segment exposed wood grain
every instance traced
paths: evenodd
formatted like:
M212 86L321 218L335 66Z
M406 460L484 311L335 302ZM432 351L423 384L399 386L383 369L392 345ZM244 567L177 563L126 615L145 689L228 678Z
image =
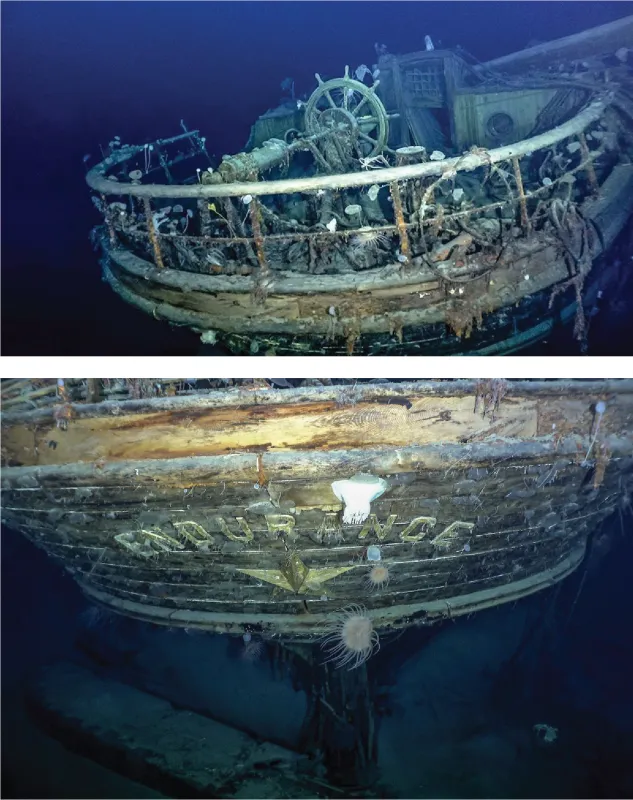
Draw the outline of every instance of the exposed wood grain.
M22 466L68 464L75 462L93 462L98 472L106 463L119 462L252 453L263 454L262 465L267 470L269 455L286 451L356 451L362 448L423 446L437 441L445 445L503 437L528 440L538 435L589 435L593 428L595 403L601 398L608 397L607 410L601 423L602 435L631 428L633 421L633 396L601 392L589 397L539 401L511 396L504 398L495 420L473 413L474 399L466 397L402 396L357 403L350 407L340 407L334 401L272 405L267 403L240 407L209 407L202 403L176 404L172 411L143 412L114 415L108 413L113 404L102 404L102 416L96 416L99 406L81 408L69 422L67 430L59 430L53 420L53 411L18 417L37 419L37 427L4 423L3 447L10 464Z
M444 321L447 309L453 301L444 292L436 291L437 281L429 286L430 274L401 285L400 301L391 289L386 295L381 292L382 279L373 286L365 276L365 288L331 294L323 283L309 294L302 274L298 286L293 285L298 279L283 279L279 276L263 307L253 305L250 296L250 284L245 280L241 291L236 287L230 292L214 292L167 287L162 272L158 273L148 263L134 257L132 273L130 258L123 263L114 255L106 275L113 288L127 300L147 311L150 306L159 316L207 328L215 328L228 332L329 334L333 318L327 313L330 307L340 308L339 321L353 319L358 321L362 333L388 332L392 322L387 315L398 314L405 325L425 325ZM486 308L490 311L509 305L560 282L567 277L566 264L554 246L540 243L539 252L517 256L502 270L498 270L486 294ZM185 280L180 272L177 281ZM525 274L529 274L529 281L524 280ZM431 291L431 298L423 296Z
M551 436L525 441L509 441L475 442L468 445L450 444L351 451L293 452L271 452L266 455L266 470L269 481L285 481L292 478L314 481L341 479L362 471L387 476L432 469L442 469L448 473L457 467L466 468L542 459L557 455L562 457L581 457L591 441L588 433L583 437L569 436L558 439ZM194 486L216 486L223 489L242 482L256 484L258 476L256 454L109 462L100 465L90 462L33 467L11 467L3 469L2 488L72 486L76 488L111 485L114 481L141 490L154 484L178 486L184 489ZM633 431L617 435L605 433L602 440L614 457L629 456L633 451Z
M473 399L464 397L414 398L406 404L360 403L351 408L339 408L333 403L217 409L192 409L186 412L161 412L122 417L80 418L72 420L65 431L58 431L54 425L39 427L35 432L20 426L8 428L3 443L7 451L24 465L47 465L82 462L180 458L190 455L204 456L251 452L256 453L290 450L334 450L381 446L423 445L434 441L453 442L499 436L526 439L535 436L537 427L537 409L535 401L508 397L495 421L473 414Z
M288 401L284 393L269 391L227 393L232 403L222 406L221 397L189 397L120 403L78 404L66 430L53 429L51 411L13 414L4 417L4 444L13 437L39 452L48 435L66 437L73 454L95 458L103 441L113 459L4 468L2 521L20 531L74 576L91 596L106 598L110 606L139 617L241 632L256 619L262 634L317 635L318 618L353 603L363 603L384 627L412 625L414 615L453 614L453 607L472 610L532 591L569 572L572 555L633 488L633 393L612 391L617 383L566 384L570 392L563 394L559 381L522 395L512 383L493 417L474 410L474 395L488 390L468 384L464 395L442 395L443 383L427 384L428 391L410 391L410 387L375 387L359 399L349 396L347 405L300 390ZM372 503L369 518L357 525L343 524L341 502L332 492L332 482L360 471L382 476L388 488ZM376 592L369 586L366 547L377 543L390 574L389 584ZM225 446L227 454L156 457L163 440L178 453ZM586 454L592 442L608 455L601 478ZM599 399L607 404L598 427L595 406Z
M633 34L633 16L627 16L605 24L588 29L576 34L546 42L503 56L474 67L475 72L481 69L499 69L503 72L525 71L529 67L543 67L555 61L564 61L570 59L587 59L591 53L600 54L607 52L613 52L622 46L629 47Z

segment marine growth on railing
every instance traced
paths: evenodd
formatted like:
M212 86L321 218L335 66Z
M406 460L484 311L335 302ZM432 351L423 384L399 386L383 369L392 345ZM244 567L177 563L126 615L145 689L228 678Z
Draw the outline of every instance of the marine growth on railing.
M124 146L112 141L110 155L88 174L88 183L99 192L92 199L106 223L95 231L95 240L105 248L124 248L158 268L188 273L251 277L253 301L261 304L284 276L300 273L329 276L359 273L379 275L381 269L399 270L405 282L409 271L424 269L457 299L467 291L470 299L466 317L447 312L447 324L460 335L466 334L488 309L484 300L496 269L503 269L535 234L556 248L567 262L570 280L555 292L574 286L578 300L592 261L596 231L581 217L581 204L596 193L628 146L622 140L621 119L606 97L595 100L564 124L519 143L489 151L478 146L455 158L414 145L367 156L347 128L335 125L312 133L292 132L291 143L273 139L251 152L225 157L216 171L211 167L203 138L195 131L142 146ZM580 314L575 323L581 336L585 321ZM166 184L154 183L157 171L164 173Z

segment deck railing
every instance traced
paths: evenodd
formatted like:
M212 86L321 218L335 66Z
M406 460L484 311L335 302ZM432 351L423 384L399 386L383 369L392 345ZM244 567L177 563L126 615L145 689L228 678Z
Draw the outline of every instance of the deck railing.
M129 169L144 157L147 165L148 145L120 147L87 173L87 183L99 195L93 200L104 216L107 232L106 247L125 247L161 269L224 276L251 276L254 300L262 301L283 272L341 276L396 265L405 279L409 266L428 268L444 281L457 284L487 275L499 264L499 254L511 242L547 225L559 236L574 273L586 268L576 262L586 242L574 252L570 225L579 221L574 209L587 197L600 189L594 162L613 147L614 131L601 125L613 95L595 98L569 121L534 137L491 150L475 147L461 156L446 158L441 154L397 154L398 165L375 169L375 161L360 172L257 181L256 176L272 169L283 170L296 150L315 150L315 136L289 144L273 139L253 153L226 157L217 172L197 170L185 183L143 184L144 171ZM171 165L204 154L204 141L195 131L155 143L168 181L173 180ZM183 140L190 142L190 151L170 160L164 155L169 147L180 146ZM220 181L250 173L250 180ZM284 197L283 213L274 201ZM127 173L137 179L124 182ZM575 180L581 172L587 180ZM292 218L293 204L298 218Z

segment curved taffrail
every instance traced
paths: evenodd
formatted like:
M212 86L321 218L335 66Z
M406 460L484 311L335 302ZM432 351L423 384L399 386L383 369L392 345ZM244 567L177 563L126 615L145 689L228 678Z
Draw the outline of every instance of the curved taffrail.
M604 96L595 99L570 120L544 133L516 143L480 153L473 152L440 161L432 161L419 164L384 168L380 170L348 173L315 177L266 181L237 182L228 184L207 184L199 183L193 186L150 184L143 185L123 184L109 180L105 175L109 169L130 159L142 152L145 146L128 146L113 154L91 169L86 176L87 183L93 190L106 195L123 195L137 197L192 199L286 194L316 191L320 189L342 189L369 186L377 182L384 183L441 175L452 170L459 171L471 171L479 167L525 156L575 135L581 134L587 127L601 118L614 93L610 92ZM286 156L286 150L280 150L280 160Z
M630 206L619 198L626 194L627 166L613 156L619 112L633 120L628 96L615 81L606 85L572 84L587 93L585 106L566 122L513 144L490 150L475 146L461 155L411 164L396 150L396 166L373 168L308 177L279 179L268 170L285 168L294 152L311 152L320 165L316 143L337 133L329 128L288 143L274 137L248 153L224 156L219 167L178 173L174 167L190 158L209 157L198 130L140 145L119 146L85 176L106 224L93 230L93 243L103 249L103 277L122 298L152 315L226 341L230 349L301 350L305 345L322 353L324 336L328 349L351 353L362 336L374 336L361 347L386 347L384 337L395 337L401 346L406 328L443 324L459 338L467 337L488 313L549 289L551 299L571 285L577 295L593 261L620 229L611 210L598 225L589 203L605 197L628 215ZM141 183L163 168L165 183ZM529 158L537 152L545 155L540 167ZM358 291L364 291L364 312L359 314ZM388 293L393 289L404 295L401 303ZM483 170L482 180L464 173ZM576 326L580 337L585 329L582 317ZM557 78L549 88L562 88ZM539 252L538 264L529 254ZM266 336L264 346L254 338ZM464 185L456 189L458 175Z

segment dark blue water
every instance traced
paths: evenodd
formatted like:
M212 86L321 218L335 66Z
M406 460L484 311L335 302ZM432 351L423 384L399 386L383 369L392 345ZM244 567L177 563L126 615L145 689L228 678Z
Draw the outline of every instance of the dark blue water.
M532 40L553 39L625 16L633 7L625 3L311 3L165 3L35 2L3 4L2 28L2 314L3 352L8 355L163 355L196 354L199 338L185 329L173 329L124 304L101 280L97 259L88 240L89 230L99 221L84 181L83 156L91 153L93 165L103 147L117 134L127 144L180 133L180 119L206 134L208 151L217 157L243 149L255 118L280 102L282 80L292 77L298 96L313 91L315 71L331 77L342 75L345 64L373 63L375 42L385 43L393 53L421 50L426 33L448 48L459 44L482 61L522 48ZM625 333L597 338L593 352L624 352ZM549 343L544 352L578 352L570 336Z

